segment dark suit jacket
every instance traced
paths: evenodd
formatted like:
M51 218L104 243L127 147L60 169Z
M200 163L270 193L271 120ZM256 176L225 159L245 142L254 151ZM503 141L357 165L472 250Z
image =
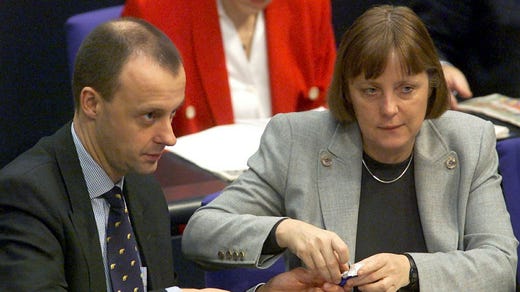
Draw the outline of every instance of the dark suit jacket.
M0 171L0 291L55 291L59 290L82 291L106 291L106 281L97 230L89 196L70 131L70 122L52 136L41 139L35 146L20 156ZM170 235L170 223L166 203L160 186L152 176L138 175L134 174L125 176L125 195L144 266L148 267L148 289L155 289L172 286L175 282Z

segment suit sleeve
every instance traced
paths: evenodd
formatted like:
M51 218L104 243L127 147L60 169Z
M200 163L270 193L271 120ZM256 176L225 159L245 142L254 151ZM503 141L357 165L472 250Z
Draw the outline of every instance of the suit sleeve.
M65 256L61 247L63 243L54 227L55 218L51 214L52 206L48 206L31 199L32 195L36 192L34 188L23 184L19 181L9 181L1 180L0 185L0 291L65 291L69 289L64 268L66 265Z
M220 195L208 205L197 210L190 220L183 234L183 252L187 257L210 267L232 266L237 267L267 267L277 259L277 255L261 255L263 245L274 225L284 217L284 200L283 196L285 185L287 169L287 158L291 149L290 138L285 124L275 117L269 124L264 132L258 152L250 158L248 162L250 169L243 174ZM285 137L281 137L281 133L285 133Z
M126 16L130 16L134 17L143 18L143 13L140 4L140 0L127 0L125 2L121 16L125 17Z
M318 82L323 89L323 99L326 103L327 89L329 86L332 79L336 57L336 45L332 20L331 5L329 0L322 1L320 13L321 13L320 18L319 31L313 35L316 39L314 43L318 45L316 49L316 58L313 62L317 65L316 72L316 77L319 81Z

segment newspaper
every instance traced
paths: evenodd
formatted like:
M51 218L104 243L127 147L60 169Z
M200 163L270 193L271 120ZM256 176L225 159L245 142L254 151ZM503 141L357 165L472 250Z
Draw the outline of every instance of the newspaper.
M483 114L494 119L509 123L517 127L520 127L520 99L510 97L495 93L490 95L472 98L459 103L459 109L463 111L478 113Z

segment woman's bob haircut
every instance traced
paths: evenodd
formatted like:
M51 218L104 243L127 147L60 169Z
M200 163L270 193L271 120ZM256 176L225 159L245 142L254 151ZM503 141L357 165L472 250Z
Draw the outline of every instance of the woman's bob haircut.
M380 76L384 71L391 53L396 53L401 63L403 75L414 75L424 72L428 74L430 87L425 119L437 118L449 108L449 93L437 52L432 40L425 26L418 16L409 7L399 6L382 5L373 7L360 16L344 34L339 47L331 86L328 92L328 105L331 112L336 119L343 123L355 122L356 118L352 104L349 88L349 82L363 73L365 79L374 79Z

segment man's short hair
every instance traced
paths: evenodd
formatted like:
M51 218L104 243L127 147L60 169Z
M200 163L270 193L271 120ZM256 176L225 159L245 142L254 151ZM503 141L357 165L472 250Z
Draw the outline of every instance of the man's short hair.
M76 56L72 81L72 87L75 107L78 111L79 99L82 89L87 86L95 89L106 100L111 100L119 84L119 78L123 67L131 57L141 55L148 57L162 67L177 75L182 64L181 56L178 50L168 37L156 27L141 19L126 17L104 23L95 28L83 41Z

